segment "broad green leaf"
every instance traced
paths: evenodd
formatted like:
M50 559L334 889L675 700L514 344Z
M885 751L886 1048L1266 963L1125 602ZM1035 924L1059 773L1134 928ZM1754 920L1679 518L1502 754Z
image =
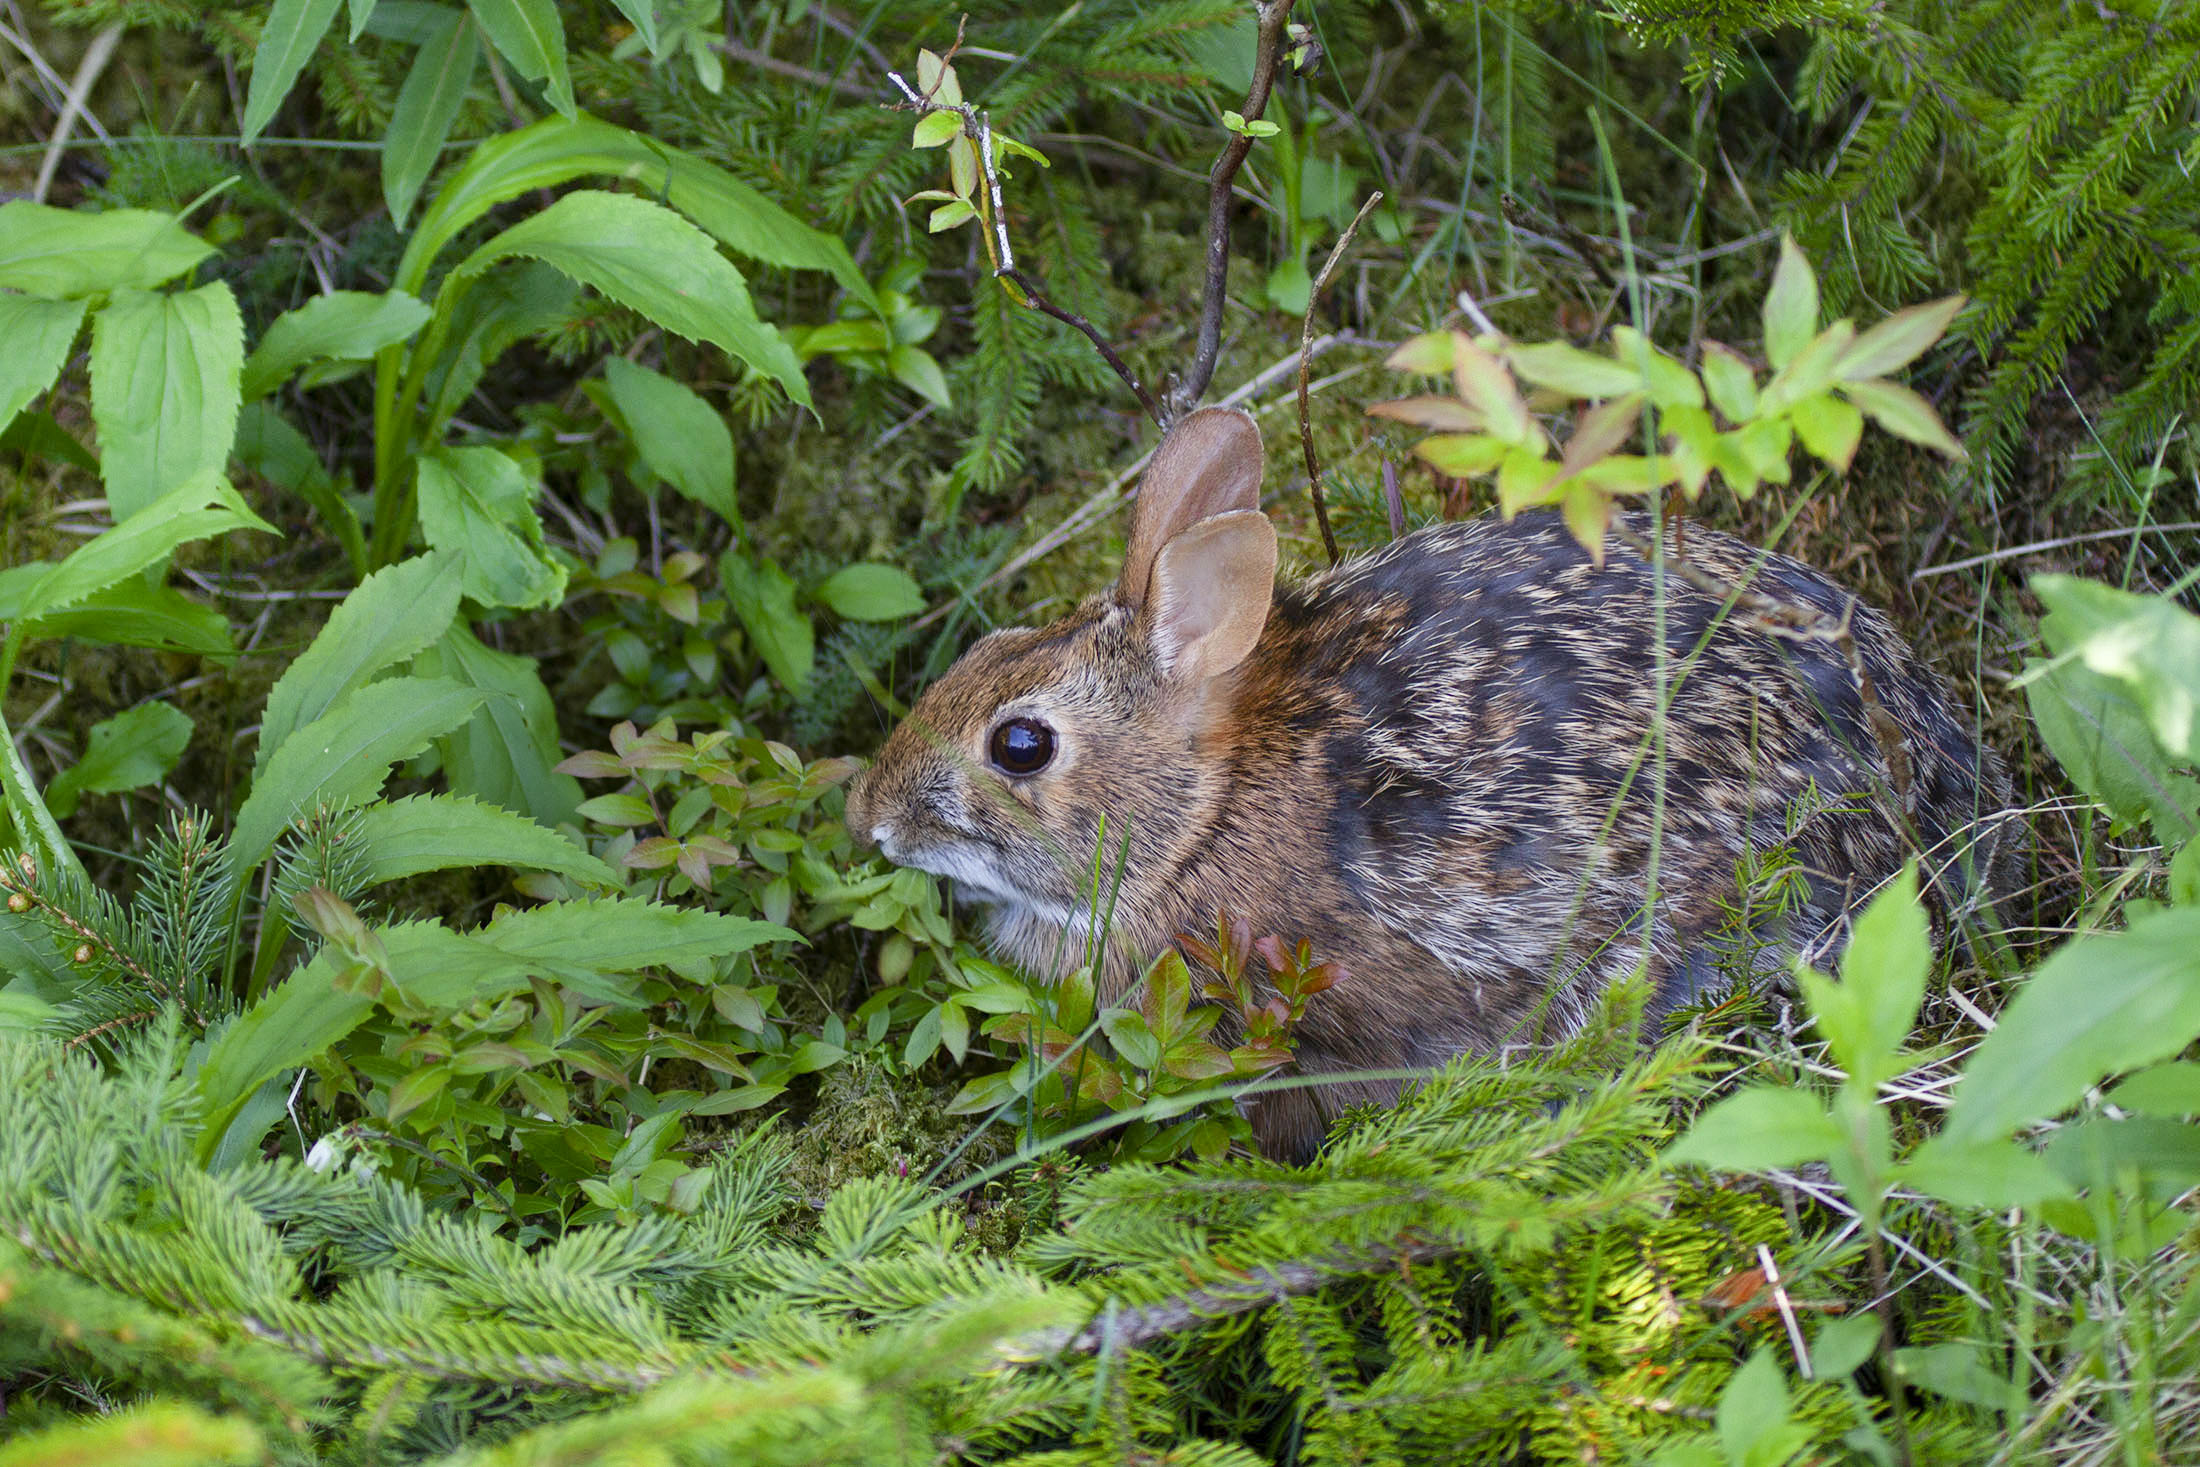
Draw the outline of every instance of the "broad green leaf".
M737 550L727 552L720 560L721 582L753 645L777 680L799 698L807 692L814 663L814 631L809 617L796 606L796 584L773 562L756 566Z
M477 933L479 939L497 950L557 969L570 966L624 974L652 967L693 967L771 942L804 942L799 934L783 926L742 917L621 897L549 903L505 913Z
M1645 391L1653 403L1661 409L1678 406L1700 408L1705 402L1703 387L1698 378L1676 359L1659 350L1648 338L1631 326L1620 325L1612 329L1613 348L1620 362L1636 374L1637 390Z
M335 538L344 551L356 575L365 576L369 564L363 532L358 517L311 443L271 401L246 401L240 409L232 457L240 466L276 487L297 494L318 515L321 528Z
M1966 461L1968 456L1960 443L1950 434L1930 404L1912 389L1881 379L1841 381L1838 390L1882 428L1900 438L1932 449L1957 462Z
M1881 1339L1881 1324L1875 1313L1867 1312L1831 1318L1822 1325L1811 1342L1809 1353L1814 1376L1822 1381L1848 1376L1865 1363L1877 1349Z
M2167 597L2140 595L2082 579L2057 575L2038 575L2028 585L2050 611L2041 624L2042 636L2060 657L2075 657L2089 670L2118 684L2143 712L2159 746L2183 765L2200 764L2200 620Z
M1785 413L1800 401L1820 394L1837 385L1833 367L1854 337L1853 322L1844 319L1836 321L1812 337L1767 383L1760 398L1760 412Z
M1732 1377L1721 1393L1714 1420L1729 1467L1782 1467L1811 1442L1813 1433L1793 1420L1786 1382L1771 1349L1760 1347Z
M423 399L432 442L477 386L489 366L515 343L566 320L580 288L565 275L548 265L530 264L512 270L498 271L462 292L446 323L439 323L441 345L427 373Z
M734 495L734 443L723 418L691 388L615 354L606 361L606 381L645 464L681 494L713 510L730 525L740 523Z
M653 55L659 53L659 35L655 18L655 0L612 0L615 6L629 21Z
M223 615L167 586L150 584L141 578L127 577L61 611L50 612L26 623L23 630L27 638L74 638L84 642L144 647L216 658L232 657L236 652ZM54 567L51 563L33 562L0 571L0 623L21 621L20 609L32 586Z
M1937 1135L1923 1144L1896 1172L1899 1183L1954 1205L2002 1211L2014 1208L2030 1208L2047 1199L2070 1196L2070 1188L2039 1155L2012 1141L1955 1142Z
M1818 333L1819 305L1817 285L1809 263L1791 237L1783 233L1779 263L1762 308L1765 348L1768 361L1775 370L1785 367Z
M1942 1133L1953 1142L1981 1142L2005 1137L2023 1125L2063 1113L2106 1077L2174 1057L2200 1033L2200 909L2174 908L2142 915L2124 932L2083 937L2057 950L2030 977L1973 1054L1956 1086Z
M357 836L364 881L375 884L429 871L488 865L555 872L589 884L615 888L623 884L617 874L568 838L525 817L473 799L439 795L424 795L370 806L361 817Z
M960 114L950 111L934 111L920 118L914 126L909 144L914 149L928 149L942 146L962 133L964 122Z
M248 95L241 128L242 141L249 146L266 127L331 24L342 0L275 0L261 30L252 65Z
M479 63L478 33L470 18L462 12L439 9L431 35L421 42L397 96L383 141L382 190L393 224L402 228L425 182L435 168Z
M974 1078L966 1082L943 1108L946 1115L963 1115L991 1111L1013 1100L1018 1093L1017 1082L1020 1068Z
M27 296L0 295L0 336L9 346L0 360L0 428L6 428L32 400L52 386L66 362L78 333L86 307L82 301L50 301Z
M2200 834L2200 785L2162 751L2128 685L2090 670L2080 661L2029 663L2022 680L2027 702L2040 735L2073 784L2108 810L2120 827L2147 823L2167 841L2185 841Z
M341 807L370 799L381 789L394 763L421 753L433 739L460 725L483 700L483 693L445 680L397 677L353 689L336 700L326 713L297 729L273 753L235 818L230 851L241 872L258 867L294 819L320 806Z
M925 603L916 581L896 567L871 563L857 563L842 567L817 588L816 597L841 617L869 621L888 621L923 611Z
M452 790L524 814L549 827L572 819L582 794L577 780L554 770L561 759L556 711L532 658L487 648L462 621L449 627L439 643L416 658L413 670L420 675L445 677L487 693L486 702L462 728L438 741L445 775Z
M435 643L450 626L459 606L459 566L455 555L433 551L371 574L342 600L311 644L290 664L269 694L259 736L254 775L265 774L270 759L298 729L320 718L340 699Z
M430 314L427 305L402 292L374 293L341 291L324 294L276 318L244 364L241 387L245 400L257 399L278 388L297 368L314 360L362 361L372 358L378 350L405 340L426 323Z
M1922 1000L1931 954L1925 915L1918 899L1915 863L1906 866L1854 921L1837 984L1814 973L1801 974L1802 988L1819 1030L1826 1037L1836 1062L1868 1092L1903 1069L1902 1051Z
M1822 393L1797 401L1788 411L1797 436L1808 451L1840 473L1847 472L1861 438L1863 419L1857 408L1826 393Z
M756 316L744 280L701 231L667 208L637 197L584 190L568 195L481 245L454 272L446 292L502 259L517 256L539 259L681 336L711 343L778 382L792 400L806 408L811 400L798 360L779 334Z
M1533 384L1557 391L1576 399L1603 399L1644 391L1643 375L1634 367L1606 356L1592 353L1560 340L1511 348L1505 355L1520 377Z
M1987 1411L2000 1412L2009 1406L2010 1382L1983 1361L1978 1345L1967 1343L1948 1343L1924 1347L1908 1347L1894 1351L1895 1370L1908 1384Z
M1442 473L1456 477L1470 477L1486 473L1498 466L1512 449L1504 439L1480 433L1435 434L1414 446L1414 453Z
M2178 1118L2200 1116L2200 1063L2177 1061L2143 1070L2116 1085L2106 1098L2120 1108L2138 1114Z
M1141 1070L1151 1071L1159 1064L1162 1049L1145 1019L1135 1011L1127 1009L1109 1010L1102 1018L1102 1030L1117 1053L1128 1063Z
M1423 375L1440 375L1450 373L1453 367L1454 332L1436 331L1409 337L1385 359L1385 365L1391 369Z
M119 523L136 515L168 491L201 473L225 468L234 437L240 401L239 378L242 362L242 321L228 284L217 282L192 291L161 295L137 291L120 292L94 317L90 373L91 407L99 433L103 475L113 515Z
M1879 378L1903 368L1938 341L1967 302L1965 296L1953 295L1931 303L1900 310L1855 338L1837 360L1835 375L1846 380Z
M737 254L772 265L827 272L874 312L881 304L841 239L808 225L731 173L635 133L582 114L572 119L551 118L478 146L425 210L397 270L395 284L418 295L423 289L435 257L488 208L528 191L552 187L585 175L630 179L646 195L665 200Z
M132 289L151 289L185 272L213 253L213 247L192 235L171 215L136 209L117 209L87 214L17 199L0 206L0 286L47 299L74 298Z
M568 574L548 552L535 505L537 487L509 456L492 447L436 447L418 459L418 512L422 533L430 545L458 557L464 595L485 608L529 608L554 604L562 597Z
M2146 1116L2115 1118L2094 1116L2060 1128L2049 1138L2044 1154L2047 1162L2072 1187L2092 1187L2128 1168L2154 1179L2169 1182L2181 1189L2200 1183L2200 1127L2180 1119Z
M887 364L888 373L898 382L938 407L949 407L953 403L945 375L937 360L928 352L912 344L902 343L889 348Z
M1759 1085L1726 1098L1698 1116L1690 1131L1665 1151L1663 1159L1667 1165L1688 1163L1735 1172L1794 1166L1807 1161L1822 1160L1846 1149L1846 1140L1818 1097L1808 1092Z
M468 0L471 10L494 47L525 79L545 83L545 97L561 115L571 119L577 113L567 66L565 35L555 0Z
M378 7L378 0L349 0L350 30L349 39L355 43L364 32Z
M140 788L163 779L178 763L194 729L190 718L169 705L156 701L140 705L92 726L83 757L49 784L44 794L50 811L59 819L72 814L82 794L112 794Z
M58 564L51 567L23 592L18 612L27 622L84 604L98 593L155 563L181 544L237 529L251 529L274 533L273 528L256 516L218 473L204 470L151 504L146 512L87 541Z
M1739 424L1754 418L1757 408L1757 389L1751 368L1743 358L1721 344L1706 341L1702 353L1702 380L1712 406L1731 424Z
M1311 299L1313 281L1308 267L1303 260L1288 257L1273 268L1266 280L1264 289L1270 305L1290 315L1303 316ZM933 233L947 226L941 223L941 216L955 209L956 205L947 205L936 211L932 223Z

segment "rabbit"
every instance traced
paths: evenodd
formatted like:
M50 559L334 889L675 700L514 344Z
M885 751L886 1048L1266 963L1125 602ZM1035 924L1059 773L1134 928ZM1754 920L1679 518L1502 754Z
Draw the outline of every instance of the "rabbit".
M1646 968L1654 1015L1715 991L1737 963L1784 973L1797 955L1823 966L1844 940L1848 913L1920 851L1940 910L1991 896L2010 788L1999 758L1971 736L1952 694L1879 614L1809 567L1700 526L1687 529L1685 559L1727 585L1844 620L1880 706L1899 726L1904 778L1892 778L1845 652L1832 640L1779 635L1672 572L1664 582L1670 696L1655 915L1643 921L1657 786L1652 759L1654 576L1648 561L1617 545L1600 568L1552 511L1431 526L1296 585L1275 586L1277 535L1260 508L1262 440L1248 415L1215 407L1188 414L1167 433L1142 481L1119 580L1049 627L991 632L929 688L846 795L849 830L893 861L951 879L959 896L992 907L992 940L1008 958L1046 976L1084 963L1100 843L1104 995L1120 995L1176 936L1213 934L1218 911L1342 965L1349 976L1309 1003L1294 1058L1304 1074L1431 1068L1465 1051L1548 1041L1578 1029L1609 984ZM1255 1092L1246 1109L1266 1154L1305 1161L1347 1105L1397 1099L1396 1080L1358 1080ZM1781 846L1793 854L1805 895L1736 940L1737 862ZM1620 516L1647 543L1648 516Z

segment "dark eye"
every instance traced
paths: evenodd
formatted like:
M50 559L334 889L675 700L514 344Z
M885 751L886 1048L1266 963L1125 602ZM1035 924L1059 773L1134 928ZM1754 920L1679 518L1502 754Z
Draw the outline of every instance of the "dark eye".
M1047 724L1034 718L1020 717L1004 721L991 733L989 755L997 767L1012 776L1027 776L1037 773L1051 761L1056 749L1055 733Z

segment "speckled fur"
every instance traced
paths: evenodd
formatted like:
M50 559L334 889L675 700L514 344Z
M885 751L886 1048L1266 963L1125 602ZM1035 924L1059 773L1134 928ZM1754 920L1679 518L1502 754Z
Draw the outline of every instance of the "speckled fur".
M1973 870L1992 871L2009 788L1998 758L1975 742L1949 691L1873 609L1853 610L1853 636L1882 703L1904 730L1913 770L1908 812L1901 809L1840 649L1827 642L1785 640L1722 610L1719 599L1669 576L1664 601L1672 697L1655 920L1642 922L1653 828L1654 578L1645 562L1616 542L1598 569L1552 513L1435 526L1277 594L1255 650L1231 672L1191 689L1164 677L1132 611L1106 591L1045 630L1001 630L978 643L924 697L850 795L851 826L883 836L890 857L960 878L963 893L992 905L1000 950L1038 971L1080 962L1103 817L1109 868L1129 841L1102 982L1118 992L1178 933L1211 934L1217 908L1346 965L1353 977L1311 1005L1297 1058L1313 1072L1434 1065L1461 1051L1548 1040L1574 1030L1604 986L1646 961L1659 1006L1682 1002L1721 973L1711 938L1736 893L1736 862L1788 840L1813 893L1756 961L1781 965L1797 950L1823 964L1844 938L1848 910L1923 848L1943 906L1976 895ZM1724 580L1841 617L1852 597L1807 565L1692 527L1686 556ZM1396 1096L1395 1084L1365 1083L1281 1092L1256 1103L1255 1129L1272 1153L1305 1156L1343 1105ZM984 741L997 722L1025 711L1060 729L1061 752L1041 776L1010 781L987 766Z

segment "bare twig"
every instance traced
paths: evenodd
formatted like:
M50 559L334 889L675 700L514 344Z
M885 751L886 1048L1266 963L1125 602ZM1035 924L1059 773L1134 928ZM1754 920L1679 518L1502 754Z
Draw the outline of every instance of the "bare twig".
M1405 535L1405 512L1396 467L1386 456L1381 462L1380 468L1382 489L1390 533L1393 542Z
M897 107L924 115L944 111L959 115L978 152L987 205L987 251L995 278L1009 283L1024 303L1080 331L1137 398L1149 416L1164 429L1168 421L1161 406L1112 345L1086 317L1054 303L1037 281L1016 263L995 153L993 135L985 113L969 102L949 104L929 94L920 94L901 74L889 70L888 77L907 99Z
M1383 194L1379 190L1371 194L1341 235L1312 284L1303 321L1297 381L1297 412L1303 454L1309 478L1309 490L1320 534L1331 566L1338 564L1340 554L1328 516L1320 466L1314 444L1309 414L1309 382L1314 315L1322 294L1360 226L1373 207L1382 200Z
M1253 143L1249 131L1233 133L1211 172L1207 244L1207 266L1195 359L1185 375L1172 384L1167 394L1167 416L1171 421L1198 403L1212 379L1220 349L1229 257L1228 245L1231 186ZM1255 0L1258 23L1253 76L1240 114L1248 124L1263 117L1283 48L1285 29L1294 0Z
M119 23L104 28L93 37L71 81L32 190L32 200L44 203L70 136L80 115L85 115L85 104L91 90L110 59L123 32L123 26Z
M854 79L841 75L830 75L730 41L719 40L713 46L729 58L761 70L785 76L821 88L828 88L844 95L867 98L873 94L870 89Z
M2175 522L2123 527L2031 542L1946 563L1924 567L1912 573L1910 580L1914 581L2037 553L2103 540L2133 538L2146 533L2163 534L2200 532L2200 522Z

